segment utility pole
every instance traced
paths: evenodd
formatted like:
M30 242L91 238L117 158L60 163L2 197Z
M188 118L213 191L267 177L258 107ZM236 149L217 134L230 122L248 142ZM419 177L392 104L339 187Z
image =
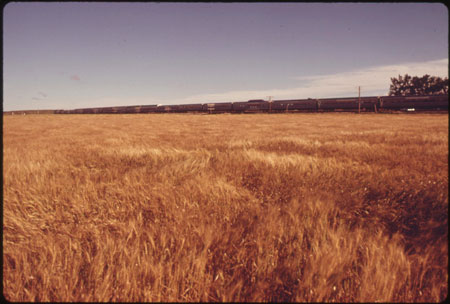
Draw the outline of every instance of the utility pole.
M269 109L269 113L271 113L272 101L272 97L274 96L268 96Z
M360 114L360 103L361 105L360 100L360 86L358 86L358 114Z

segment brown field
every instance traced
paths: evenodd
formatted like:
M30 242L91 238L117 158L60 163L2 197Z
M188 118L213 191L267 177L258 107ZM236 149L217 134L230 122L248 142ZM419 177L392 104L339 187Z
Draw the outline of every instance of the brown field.
M45 115L3 116L3 295L11 301L216 301L433 302L444 301L448 292L448 115L404 114L315 114L196 115L168 114L104 115Z

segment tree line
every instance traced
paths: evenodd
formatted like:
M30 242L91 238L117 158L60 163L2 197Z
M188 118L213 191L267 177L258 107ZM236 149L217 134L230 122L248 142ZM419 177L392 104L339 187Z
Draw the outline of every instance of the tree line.
M443 78L434 76L431 76L427 74L421 77L414 76L414 77L407 74L403 76L399 75L398 78L391 78L391 83L389 92L389 96L397 96L420 95L435 95L448 94L449 81L447 77Z

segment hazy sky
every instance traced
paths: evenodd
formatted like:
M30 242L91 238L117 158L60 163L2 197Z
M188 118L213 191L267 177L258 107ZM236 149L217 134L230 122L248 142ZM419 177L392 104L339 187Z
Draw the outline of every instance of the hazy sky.
M391 78L400 74L448 76L448 9L440 3L171 3L98 3L78 2L32 3L10 2L3 9L3 110L38 109L67 109L100 106L220 102L265 99L270 95L275 99L357 96L358 85L362 96L387 95Z

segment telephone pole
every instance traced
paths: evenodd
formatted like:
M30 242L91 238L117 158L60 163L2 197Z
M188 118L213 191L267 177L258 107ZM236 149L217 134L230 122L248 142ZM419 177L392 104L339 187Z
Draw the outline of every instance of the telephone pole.
M358 86L358 114L360 114L360 103L361 105L360 98L360 86Z
M272 97L274 96L268 96L269 109L269 113L271 113L272 103Z

